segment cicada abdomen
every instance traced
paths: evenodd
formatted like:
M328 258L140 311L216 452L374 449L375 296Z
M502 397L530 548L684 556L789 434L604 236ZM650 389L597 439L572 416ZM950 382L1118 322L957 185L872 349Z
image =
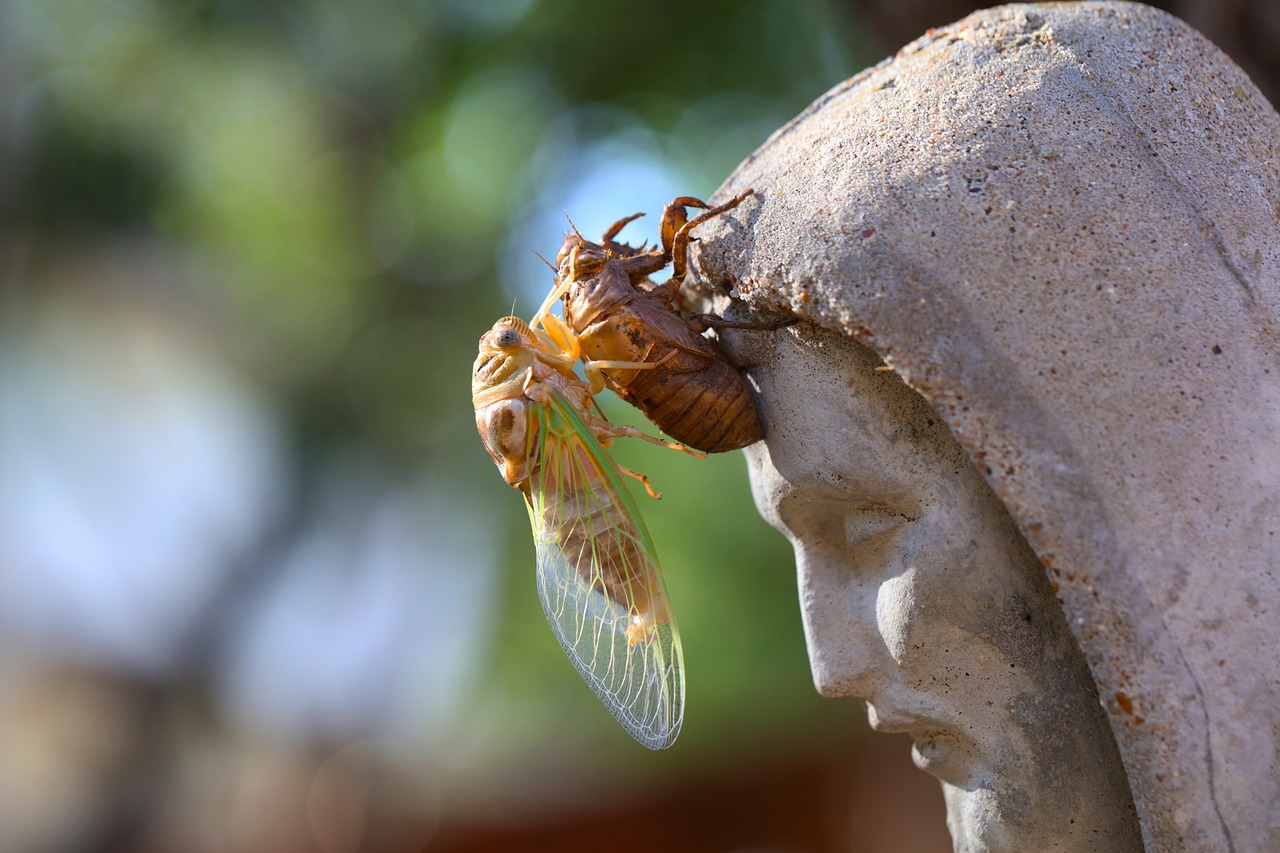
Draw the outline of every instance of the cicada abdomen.
M644 639L646 629L671 620L658 581L656 558L639 516L617 477L602 469L588 450L545 453L547 447L558 443L557 439L542 442L545 456L534 477L541 481L542 507L535 521L545 541L553 541L587 587L630 614L624 632L632 643Z

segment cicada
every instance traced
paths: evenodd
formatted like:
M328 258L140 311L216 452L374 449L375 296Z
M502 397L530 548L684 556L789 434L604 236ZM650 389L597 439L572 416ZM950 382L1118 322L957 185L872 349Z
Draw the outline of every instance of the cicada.
M702 333L713 326L772 331L796 320L764 324L730 322L714 315L679 312L680 287L687 273L690 233L696 226L739 205L752 191L748 191L715 208L693 197L679 197L665 207L661 223L661 246L646 250L615 241L623 226L643 214L634 214L615 223L597 244L586 240L575 228L566 238L557 257L557 281L550 300L564 299L564 321L578 338L585 356L599 364L604 384L645 413L664 432L687 445L711 453L741 448L764 438L753 392L742 373ZM672 263L672 277L660 285L648 278ZM706 212L689 221L687 207L703 208Z
M618 437L633 436L682 450L632 427L613 424L591 408L596 387L577 376L574 367L581 355L574 335L543 307L531 325L515 317L504 317L482 336L472 378L472 393L479 434L506 481L525 495L535 543L538 593L549 624L568 658L606 707L635 739L652 750L671 746L680 730L684 705L684 668L678 631L652 541L623 478L628 474L641 480L653 495L644 476L616 464L605 449Z

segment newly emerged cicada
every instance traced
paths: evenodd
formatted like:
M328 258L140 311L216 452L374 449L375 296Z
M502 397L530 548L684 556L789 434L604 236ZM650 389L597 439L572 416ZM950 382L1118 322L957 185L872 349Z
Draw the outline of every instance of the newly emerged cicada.
M472 393L479 434L506 481L524 493L535 540L538 593L552 631L575 667L602 702L636 740L654 750L672 745L680 729L684 704L684 672L680 640L653 544L622 476L631 475L648 484L644 477L617 465L604 449L617 437L637 437L678 449L687 449L646 435L634 427L615 425L592 409L593 394L600 389L579 378L573 369L581 356L575 336L543 306L530 325L515 317L504 317L482 336L472 378ZM587 371L593 377L600 366L588 362Z
M694 227L737 206L753 191L749 190L715 208L693 197L679 197L665 207L661 223L661 246L646 250L615 241L623 226L643 214L634 214L615 223L596 244L587 240L575 230L567 236L557 256L557 282L548 301L563 299L564 321L578 338L586 358L599 360L603 381L621 397L641 410L664 432L687 445L709 453L739 449L764 438L753 392L742 373L701 333L711 327L775 330L796 320L764 324L730 322L715 315L682 313L678 308L680 289L688 268L688 249ZM660 284L648 278L672 263L672 277ZM706 212L689 221L687 207L703 208Z

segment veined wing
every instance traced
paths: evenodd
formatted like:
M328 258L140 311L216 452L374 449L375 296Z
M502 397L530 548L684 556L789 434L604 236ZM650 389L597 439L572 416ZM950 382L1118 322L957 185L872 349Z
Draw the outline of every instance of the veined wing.
M571 405L553 389L551 402L537 407L537 429L529 432L536 443L530 458L538 460L530 484L530 513L536 545L538 592L552 630L574 666L611 713L636 740L650 749L668 748L675 740L682 722L684 699L683 661L676 623L666 604L666 587L647 531L615 464Z

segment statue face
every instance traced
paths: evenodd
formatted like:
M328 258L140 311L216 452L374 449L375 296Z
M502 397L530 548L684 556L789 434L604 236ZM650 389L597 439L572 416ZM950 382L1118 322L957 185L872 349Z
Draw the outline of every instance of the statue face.
M1109 850L1141 849L1128 786L1087 667L1069 631L1039 562L985 481L927 403L855 341L835 334L795 328L782 332L728 334L730 347L758 384L767 440L746 450L755 498L762 515L789 538L795 549L804 624L815 683L822 695L865 698L872 728L912 736L914 761L943 782L950 828L960 850L1078 849L1061 845L1075 837L1083 850L1103 833Z

